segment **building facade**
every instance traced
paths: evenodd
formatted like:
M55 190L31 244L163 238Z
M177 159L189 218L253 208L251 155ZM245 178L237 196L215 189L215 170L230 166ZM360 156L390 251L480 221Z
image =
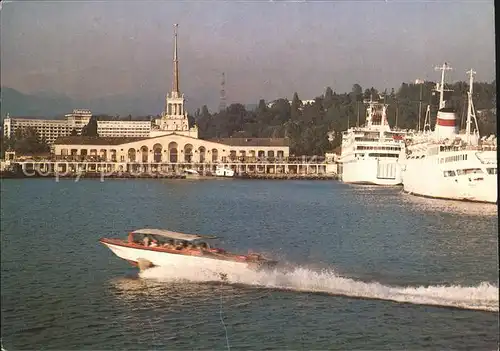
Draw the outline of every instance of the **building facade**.
M141 163L216 163L233 161L248 162L266 158L284 159L289 156L288 139L257 138L205 140L178 134L172 131L172 133L156 137L140 138L132 138L116 137L112 138L72 136L60 138L54 142L53 152L57 160L113 162L130 163L136 162Z
M38 136L50 144L54 142L58 137L70 135L73 128L72 126L68 124L67 120L40 119L26 118L12 118L8 116L4 119L3 131L4 129L4 135L8 138L12 137L16 131L28 128L32 128L36 129Z
M12 118L8 115L4 121L4 134L9 138L15 134L16 130L30 127L36 129L39 137L45 140L48 144L52 144L59 137L69 136L74 129L79 136L82 130L89 122L92 116L92 111L85 109L76 109L71 113L65 115L65 119L58 120L50 119L20 118ZM126 121L100 120L98 123L98 135L104 137L150 137L152 129L151 126L151 121Z
M172 91L166 95L165 106L160 118L156 120L147 136L120 135L119 137L105 137L104 133L99 133L99 137L63 137L56 140L53 146L53 152L56 158L62 160L92 160L106 162L129 163L135 162L144 163L168 163L172 164L181 163L212 163L241 161L253 161L264 158L283 159L289 156L288 139L264 138L232 138L203 140L198 138L198 130L196 126L190 128L185 107L185 99L179 88L179 77L177 43L177 25L175 25L174 36L173 81Z

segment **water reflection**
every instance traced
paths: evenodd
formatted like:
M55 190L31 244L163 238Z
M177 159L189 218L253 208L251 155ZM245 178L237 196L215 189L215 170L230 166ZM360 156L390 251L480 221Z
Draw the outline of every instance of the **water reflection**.
M448 200L428 198L415 196L406 193L402 193L402 202L412 206L416 209L421 211L444 212L468 215L481 216L498 216L498 208L496 204L482 203L469 202L453 200Z
M136 277L121 277L109 280L109 292L116 300L129 304L142 304L146 301L154 304L158 307L163 307L176 306L180 307L193 304L200 305L210 305L216 303L220 303L220 296L222 295L224 303L239 299L251 293L250 289L242 289L236 286L224 284L217 282L194 282L186 280L160 281L155 279L151 279Z

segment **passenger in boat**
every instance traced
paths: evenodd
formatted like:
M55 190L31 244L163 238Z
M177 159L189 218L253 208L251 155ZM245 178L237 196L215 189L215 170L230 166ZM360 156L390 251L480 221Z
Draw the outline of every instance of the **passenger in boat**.
M173 240L169 240L167 241L162 245L164 248L171 249L175 248L175 246Z
M159 241L155 238L153 237L149 239L151 240L149 246L152 247L158 247L159 245Z
M143 238L143 243L146 248L149 244L149 238L150 237L146 236Z

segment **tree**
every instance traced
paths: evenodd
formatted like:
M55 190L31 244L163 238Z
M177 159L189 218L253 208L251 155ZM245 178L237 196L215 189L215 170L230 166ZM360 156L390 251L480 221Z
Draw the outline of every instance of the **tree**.
M362 87L358 84L354 84L351 91L352 96L353 96L352 100L358 101L362 101L363 97L363 92Z
M255 112L257 116L266 114L268 112L268 108L266 104L264 99L260 99L257 107L255 111Z
M334 103L334 95L333 90L329 87L327 87L325 93L323 101L323 105L324 109L328 110Z
M211 115L205 105L197 119L200 137L205 138L232 136L249 137L288 137L290 142L290 153L298 155L320 155L324 152L340 146L341 140L341 132L354 125L359 111L360 125L363 124L365 112L363 97L378 100L378 90L374 88L363 90L359 84L354 84L350 92L338 94L330 88L326 89L324 96L318 98L310 105L302 106L297 93L293 94L292 104L286 99L277 99L270 108L261 99L255 111L247 111L242 104L233 104L223 111ZM385 99L389 106L387 112L389 124L395 126L396 109L398 117L398 126L404 128L415 128L418 120L418 103L420 99L420 89L422 89L422 101L425 109L426 102L432 103L432 93L435 83L426 81L423 85L403 83L398 90L387 89ZM490 83L479 82L474 84L474 101L478 114L478 121L481 135L488 135L496 132L496 82ZM466 107L468 86L461 81L448 86L453 90L452 101L455 105L459 114ZM436 107L430 111L435 121ZM327 140L329 132L333 136L332 141Z
M295 121L300 119L300 108L302 107L302 103L298 96L297 92L295 92L293 96L293 97L291 105L291 113L290 118Z
M28 127L21 129L17 129L14 133L10 138L6 138L2 135L2 158L6 150L12 149L19 154L36 154L49 152L50 148L44 139L40 138L35 127Z
M98 131L97 118L94 116L93 115L90 119L88 124L82 128L81 136L82 135L83 136L98 137Z
M73 128L70 134L70 136L77 136L78 134L77 130L75 129L77 128Z

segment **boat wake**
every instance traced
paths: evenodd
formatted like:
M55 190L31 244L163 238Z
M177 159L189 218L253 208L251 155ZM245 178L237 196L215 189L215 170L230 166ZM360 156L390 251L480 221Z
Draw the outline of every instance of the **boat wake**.
M140 273L140 278L153 279L163 281L177 281L182 280L194 282L206 282L223 281L230 284L238 284L275 289L305 292L314 292L351 297L392 301L396 302L450 307L475 310L494 311L499 311L499 304L498 287L485 281L477 286L444 285L426 286L390 286L375 282L365 282L340 276L331 270L314 271L306 268L296 267L286 272L276 270L270 271L255 271L248 269L240 269L232 271L226 271L222 274L205 266L203 267L176 268L157 267L149 269Z

